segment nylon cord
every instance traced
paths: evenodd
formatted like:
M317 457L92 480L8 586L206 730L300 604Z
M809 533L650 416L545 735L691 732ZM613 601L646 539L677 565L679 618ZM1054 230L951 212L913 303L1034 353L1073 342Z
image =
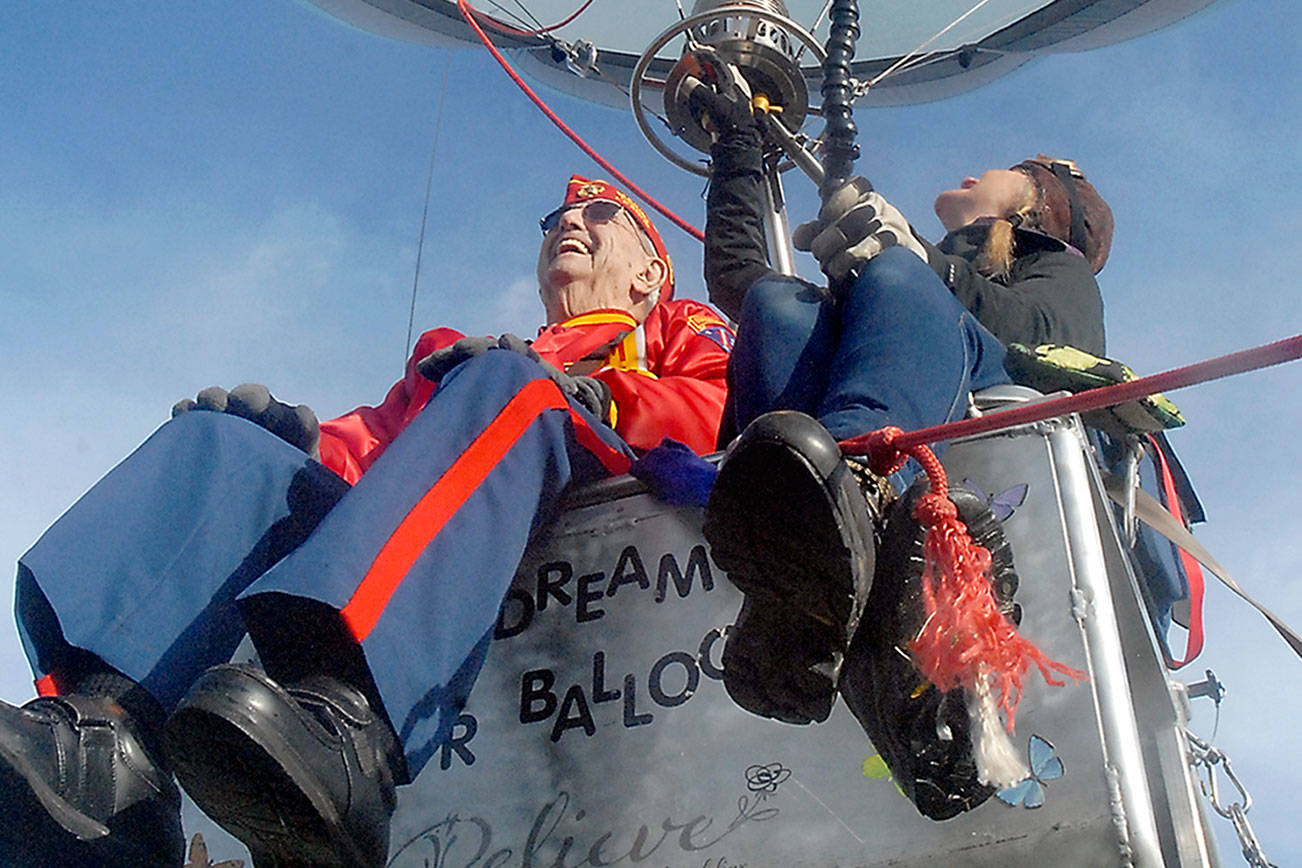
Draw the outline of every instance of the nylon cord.
M533 23L535 27L540 29L544 27L542 21L534 15L532 11L520 0L515 0L515 5L518 6Z
M541 27L535 32L539 35L547 34L564 26L572 22L591 6L594 0L585 0L585 2L575 11L565 18L558 22L549 26Z
M875 86L902 66L914 58L924 49L989 2L989 0L980 0L975 5L938 32L918 46L869 82L868 87ZM932 52L928 57L936 53Z
M557 23L544 26L526 7L525 12L535 21L536 29L522 29L498 20L477 10L473 10L477 17L481 17L492 24L495 29L515 36L532 37L540 37L548 40L554 44L557 40L547 34L572 22L591 6L594 0L585 0L579 8ZM487 0L495 9L512 18L517 22L527 28L529 23L513 12L494 0Z
M516 13L511 10L504 7L495 0L487 0L492 7L504 15L508 16L516 22L526 28L529 27L529 22L522 18ZM528 31L517 28L512 25L506 25L505 22L500 22L517 33L523 34Z
M412 347L412 338L418 286L432 185L437 150L441 129L444 105L450 70L451 52L445 48L445 68L436 117L436 123L427 176L427 183L419 235L418 246L409 312L409 318L403 354L404 365Z
M812 34L822 22L831 6L832 0L825 0L824 4L813 24L808 28L808 32ZM794 61L798 64L807 47L802 41L794 57Z

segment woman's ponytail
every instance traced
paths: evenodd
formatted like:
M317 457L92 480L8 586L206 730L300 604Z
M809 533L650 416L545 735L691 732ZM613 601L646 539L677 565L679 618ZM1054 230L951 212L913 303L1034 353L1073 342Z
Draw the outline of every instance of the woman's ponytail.
M1017 209L1010 214L995 220L991 226L986 240L976 260L976 268L984 275L999 280L1007 278L1010 272L1015 253L1016 242L1014 230L1021 225L1039 204L1040 196L1038 186L1028 177L1028 190L1026 196Z

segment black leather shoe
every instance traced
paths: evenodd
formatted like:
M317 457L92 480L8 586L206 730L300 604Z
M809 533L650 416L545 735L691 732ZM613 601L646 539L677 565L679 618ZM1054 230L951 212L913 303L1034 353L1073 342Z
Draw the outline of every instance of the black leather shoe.
M911 515L916 502L929 488L922 477L892 507L883 532L876 573L859 630L847 654L839 690L890 769L895 782L923 815L936 820L944 820L976 807L993 795L993 788L979 783L973 755L964 690L941 691L919 674L908 655L907 644L920 631L925 613L921 594L925 529ZM1018 583L1010 546L998 522L983 498L963 486L954 486L949 492L974 541L991 551L993 591L1003 613L1015 623L1020 622L1020 609L1012 602Z
M32 700L20 708L0 702L0 864L15 866L180 866L183 858L179 793L168 772L145 750L124 710L110 698L70 695Z
M859 620L873 573L874 555L873 528L866 499L830 434L815 419L795 411L776 411L754 419L725 455L707 507L704 529L714 559L745 596L745 602L728 635L723 654L724 685L735 703L755 714L799 725L828 718L845 650Z
M387 854L390 818L395 806L394 764L402 762L390 727L372 711L362 693L333 678L319 677L283 688L254 667L226 665L211 668L199 678L166 723L167 750L184 789L203 811L247 845L256 866L346 866L350 868L375 868L384 864Z

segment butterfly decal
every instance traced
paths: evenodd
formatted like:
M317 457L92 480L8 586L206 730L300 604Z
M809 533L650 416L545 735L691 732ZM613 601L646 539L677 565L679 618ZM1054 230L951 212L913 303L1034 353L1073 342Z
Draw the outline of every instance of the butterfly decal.
M1065 770L1062 760L1057 756L1053 745L1042 737L1031 734L1028 745L1028 759L1031 772L1030 776L1009 788L997 792L996 796L1002 801L1011 806L1023 805L1026 809L1035 809L1043 806L1045 802L1045 786L1048 781L1063 777Z
M891 773L883 757L879 754L875 754L864 759L861 769L864 776L871 779L891 779Z
M963 482L988 503L997 520L1002 522L1012 516L1016 508L1024 503L1029 488L1029 484L1023 483L1012 486L996 494L989 495L969 478Z
M889 781L900 795L907 798L903 790L895 780L883 757L879 754L874 754L864 759L861 766L863 776L870 779L880 779Z
M181 868L243 868L244 863L242 859L225 860L215 863L210 860L206 843L200 833L195 833L191 839L187 863Z

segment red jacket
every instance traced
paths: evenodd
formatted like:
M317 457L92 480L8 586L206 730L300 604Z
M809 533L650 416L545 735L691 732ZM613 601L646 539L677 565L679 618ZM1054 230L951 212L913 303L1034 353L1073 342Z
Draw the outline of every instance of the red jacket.
M640 327L626 311L597 310L542 329L531 345L546 360L572 374L596 376L611 388L613 428L638 452L654 448L665 436L681 441L702 455L714 450L726 392L725 373L734 333L709 306L684 298L658 303ZM341 417L321 423L321 461L353 484L427 404L436 386L416 372L417 361L464 336L456 330L441 328L422 333L407 363L405 377L391 388L380 406L362 406Z

